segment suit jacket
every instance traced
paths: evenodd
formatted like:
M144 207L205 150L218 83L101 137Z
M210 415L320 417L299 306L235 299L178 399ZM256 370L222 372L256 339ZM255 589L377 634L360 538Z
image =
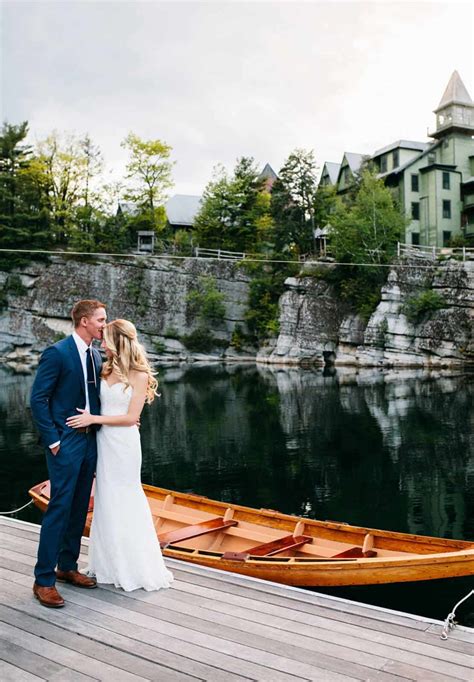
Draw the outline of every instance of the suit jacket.
M79 353L74 338L70 336L45 349L42 354L31 393L30 404L34 420L40 432L41 439L46 447L57 441L62 440L64 432L72 430L64 424L68 416L78 415L76 408L85 409L86 401L84 375ZM98 383L102 365L101 355L97 349L92 348L92 356L96 371ZM95 387L99 395L100 386Z

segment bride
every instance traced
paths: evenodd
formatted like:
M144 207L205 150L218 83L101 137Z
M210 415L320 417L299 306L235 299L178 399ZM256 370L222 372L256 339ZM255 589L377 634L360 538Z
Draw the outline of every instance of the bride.
M150 509L141 484L141 444L137 424L145 402L151 403L156 396L157 382L148 363L144 349L138 342L136 329L131 322L119 319L104 326L102 347L107 358L102 370L100 391L101 415L94 415L77 408L81 414L68 418L67 423L71 428L81 428L93 425L103 425L97 433L98 456L93 518L90 537L89 574L94 575L99 583L112 583L126 591L138 589L155 590L170 586L174 577L164 564Z

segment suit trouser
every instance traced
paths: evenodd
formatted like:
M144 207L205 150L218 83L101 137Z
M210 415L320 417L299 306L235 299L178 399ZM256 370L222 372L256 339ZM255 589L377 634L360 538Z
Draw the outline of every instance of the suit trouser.
M81 539L86 519L94 474L96 469L97 451L95 430L85 434L70 430L61 441L60 450L56 456L47 450L47 463L51 487L50 500L42 522L35 574L36 583L43 586L51 586L55 584L56 577L55 570L56 566L63 571L76 570L80 549Z

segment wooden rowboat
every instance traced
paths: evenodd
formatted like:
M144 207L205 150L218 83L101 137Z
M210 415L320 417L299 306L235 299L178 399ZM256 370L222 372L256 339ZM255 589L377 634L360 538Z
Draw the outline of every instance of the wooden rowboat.
M269 509L256 509L211 500L199 495L175 492L144 484L143 488L149 503L164 556L236 573L296 586L334 586L374 584L424 580L474 575L474 542L437 538L359 527L341 523L294 517ZM49 503L49 481L32 487L29 493L36 506L44 511ZM93 498L92 494L84 534L88 536L93 514Z

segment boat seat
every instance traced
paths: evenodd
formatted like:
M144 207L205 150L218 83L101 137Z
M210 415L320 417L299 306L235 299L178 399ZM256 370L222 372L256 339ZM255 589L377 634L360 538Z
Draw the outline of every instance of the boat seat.
M350 548L331 557L335 559L340 558L371 558L377 556L377 551L374 550L374 538L372 534L369 533L365 535L363 545L362 547L356 546Z
M285 551L295 549L305 544L312 542L313 538L311 537L302 535L298 536L289 535L266 543L255 546L241 552L225 552L222 558L227 559L244 561L250 556L267 556L269 557Z
M224 530L229 527L234 526L238 523L236 520L226 520L222 517L215 517L203 522L186 526L164 533L158 535L161 548L165 548L172 544L176 544L182 542L204 535Z

